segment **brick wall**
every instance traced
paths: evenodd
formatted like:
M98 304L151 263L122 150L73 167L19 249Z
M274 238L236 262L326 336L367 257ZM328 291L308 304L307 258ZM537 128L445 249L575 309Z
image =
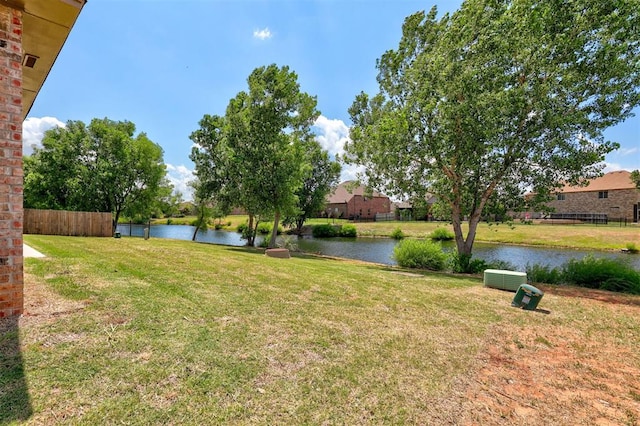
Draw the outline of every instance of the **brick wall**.
M375 218L376 213L389 213L391 210L391 203L388 197L366 197L359 195L354 195L351 200L349 200L347 208L347 218L357 218L371 220Z
M23 265L22 236L23 211L22 130L22 15L19 11L0 5L0 318L22 314L23 308Z
M565 200L554 200L548 204L554 208L556 213L599 213L606 214L611 218L625 218L630 221L634 221L634 205L640 204L640 191L633 189L627 189L623 190L611 190L607 191L607 198L599 198L599 192L595 191L568 193L564 194Z

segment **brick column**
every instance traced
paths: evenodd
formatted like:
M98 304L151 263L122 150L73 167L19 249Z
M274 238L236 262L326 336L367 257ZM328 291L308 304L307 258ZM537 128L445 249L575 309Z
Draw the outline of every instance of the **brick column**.
M22 130L22 13L0 4L0 318L21 315L23 311L23 242L22 238L23 208Z

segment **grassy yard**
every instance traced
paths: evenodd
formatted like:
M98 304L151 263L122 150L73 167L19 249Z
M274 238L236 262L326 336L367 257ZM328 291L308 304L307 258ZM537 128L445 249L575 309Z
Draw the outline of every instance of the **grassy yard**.
M592 423L604 419L620 425L640 420L640 386L634 378L640 377L640 297L616 295L616 304L546 292L536 313L509 307L514 294L485 288L479 278L414 273L368 264L311 257L267 258L260 251L162 239L53 237L28 235L24 241L49 257L25 260L26 311L17 328L0 334L4 365L0 398L0 423L51 424L427 424L533 424ZM554 394L570 391L573 396L566 400ZM603 400L611 403L602 409L591 406ZM616 379L609 389L603 376ZM602 370L592 364L600 360Z

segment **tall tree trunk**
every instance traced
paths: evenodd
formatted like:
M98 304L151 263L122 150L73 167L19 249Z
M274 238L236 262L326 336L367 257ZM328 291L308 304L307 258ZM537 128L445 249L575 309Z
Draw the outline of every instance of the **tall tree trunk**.
M114 220L113 218L112 227L112 233L114 234L116 232L117 226L119 219L120 214L120 210L116 210Z
M280 217L280 211L276 209L273 228L271 234L271 238L269 244L269 248L275 248L276 246L276 241L279 223Z
M192 241L195 241L198 232L202 226L204 221L204 218L205 214L203 208L201 207L198 213L198 217L197 219L195 228L194 233L192 237Z
M249 214L249 215L248 225L247 246L253 247L254 245L254 240L255 232L253 226L254 218L253 214Z
M462 228L462 219L460 210L459 206L452 205L452 224L454 232L456 244L457 251L458 255L471 254L467 247Z

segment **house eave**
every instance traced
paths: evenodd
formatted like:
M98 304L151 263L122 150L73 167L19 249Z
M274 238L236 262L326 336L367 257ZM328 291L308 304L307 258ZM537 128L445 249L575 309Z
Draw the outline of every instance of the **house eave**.
M86 0L0 0L0 4L22 12L22 119L26 118L52 67L60 53L81 11L86 3Z

